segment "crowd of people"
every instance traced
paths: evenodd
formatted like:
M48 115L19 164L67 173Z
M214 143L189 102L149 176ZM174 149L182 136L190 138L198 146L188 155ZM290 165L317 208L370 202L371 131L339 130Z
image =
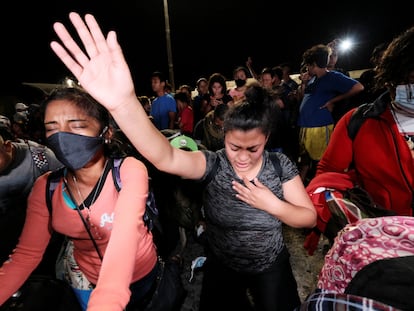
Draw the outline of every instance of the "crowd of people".
M69 238L65 245L67 281L74 287L87 292L80 300L84 310L143 310L153 294L159 269L157 246L143 219L148 191L149 165L159 171L193 181L204 187L201 203L206 258L199 310L219 310L229 305L238 310L295 310L301 303L282 232L282 225L310 229L316 226L317 212L305 187L313 177L329 172L351 175L384 207L404 216L413 216L414 195L414 28L408 29L383 48L371 75L375 84L352 78L345 72L336 68L338 42L314 45L304 52L299 83L291 78L291 65L287 63L263 68L256 75L251 59L233 70L234 87L227 87L225 76L219 72L197 79L195 96L190 85L182 85L173 93L164 74L156 70L150 77L154 97L136 94L130 72L114 32L109 32L106 39L94 17L87 14L84 19L76 13L70 13L70 19L85 48L77 44L63 24L55 23L54 29L61 42L53 41L50 47L72 73L82 87L62 87L53 91L32 114L24 103L17 103L14 117L0 116L0 156L1 222L14 221L12 236L7 231L11 224L1 226L2 235L11 239L0 246L0 306L10 297L45 260L49 264L56 254L46 255L53 237L51 228ZM354 141L348 137L346 127L356 107L372 94L381 94L370 109L378 112L375 118L367 119ZM52 199L52 214L46 207L47 180L51 170L66 167ZM189 151L174 147L162 132L171 129L202 146ZM113 158L122 155L124 159L121 167L122 191L118 192L112 180ZM117 139L120 130L139 157L131 155ZM38 124L34 132L29 125L29 118L36 116ZM30 178L20 173L23 169L32 174ZM277 154L278 171L272 154ZM80 285L73 284L74 273Z

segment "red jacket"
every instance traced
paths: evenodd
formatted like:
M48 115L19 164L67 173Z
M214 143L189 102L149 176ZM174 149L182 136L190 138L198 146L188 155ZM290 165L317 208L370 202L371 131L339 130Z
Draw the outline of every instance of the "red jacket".
M334 130L327 148L318 165L316 175L326 172L335 172L344 173L353 163L357 176L357 183L370 193L374 201L382 207L396 211L400 215L413 216L414 161L404 138L400 135L389 106L385 111L377 118L367 118L360 128L353 142L348 136L347 127L353 110L347 112L337 124Z

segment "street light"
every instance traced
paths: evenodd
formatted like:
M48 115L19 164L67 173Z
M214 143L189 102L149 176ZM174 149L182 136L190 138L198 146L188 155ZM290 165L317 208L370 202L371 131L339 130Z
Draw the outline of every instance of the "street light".
M168 0L164 0L163 2L164 6L164 10L165 28L166 37L167 53L168 60L169 74L169 81L171 85L172 90L175 91L174 73L172 55L171 41L170 34L169 12L168 9Z

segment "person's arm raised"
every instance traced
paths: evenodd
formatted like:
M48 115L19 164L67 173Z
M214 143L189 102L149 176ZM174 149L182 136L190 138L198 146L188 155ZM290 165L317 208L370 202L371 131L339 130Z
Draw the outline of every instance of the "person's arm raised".
M85 14L85 22L77 13L71 12L69 17L83 45L84 50L77 44L63 24L58 22L54 24L54 29L62 43L55 41L51 42L51 48L76 78L84 89L99 102L108 109L124 133L143 156L155 165L158 169L187 178L200 178L204 173L206 165L204 156L199 152L187 152L172 147L162 133L155 128L143 109L136 96L130 71L114 31L110 31L105 38L94 16L90 14Z

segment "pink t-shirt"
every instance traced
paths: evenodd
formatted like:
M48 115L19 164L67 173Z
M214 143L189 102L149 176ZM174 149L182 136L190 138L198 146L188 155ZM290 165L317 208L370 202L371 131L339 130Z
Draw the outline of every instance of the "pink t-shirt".
M68 206L62 193L62 182L58 185L52 199L53 212L52 217L52 225L53 229L70 237L74 238L74 256L78 264L90 282L96 284L90 299L88 310L123 310L129 301L130 295L129 285L149 273L156 263L157 257L156 249L152 239L152 234L148 232L142 217L145 210L145 205L148 192L148 175L147 170L143 163L132 157L128 157L124 161L120 170L122 185L120 192L116 190L111 171L107 175L103 188L95 202L90 206L89 215L92 225L92 233L104 258L101 262L77 211ZM38 178L29 197L26 221L24 228L15 252L12 256L10 262L2 266L0 277L0 305L12 295L24 282L40 261L50 239L49 224L50 215L45 202L45 192L47 173ZM82 210L83 215L86 219L89 210Z

